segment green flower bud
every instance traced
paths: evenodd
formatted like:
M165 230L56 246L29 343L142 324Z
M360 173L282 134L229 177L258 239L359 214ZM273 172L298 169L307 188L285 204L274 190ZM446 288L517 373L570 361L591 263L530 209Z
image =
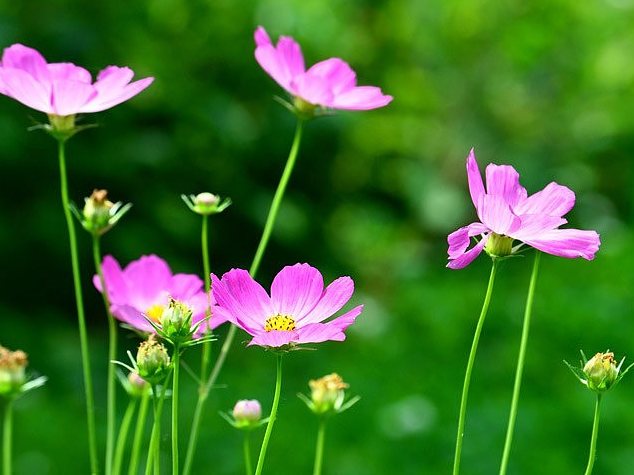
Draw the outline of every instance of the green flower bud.
M228 207L231 203L231 199L227 198L222 201L219 196L208 192L203 192L196 195L181 195L181 197L190 209L194 212L204 216L219 213Z
M166 377L170 364L170 359L165 346L158 342L152 333L147 341L143 341L140 345L138 349L136 361L139 376L145 380L152 384L158 384Z
M27 355L22 350L12 351L0 346L0 395L8 397L14 397L22 392L22 388L27 380L25 373L25 369L28 364Z
M338 374L334 373L315 380L310 380L309 385L311 389L311 397L309 398L301 394L298 395L306 404L311 411L316 414L322 416L328 416L343 412L356 403L360 398L357 396L344 403L345 399L345 391L349 386Z
M173 342L178 341L186 341L191 339L193 333L192 326L192 311L188 305L171 298L169 304L163 311L159 321L164 336Z
M619 374L620 364L618 367L614 358L614 353L610 352L598 353L593 357L587 361L583 368L583 372L586 377L586 383L589 389L599 392L603 392L609 390L617 380Z
M129 372L127 377L127 381L126 388L131 396L135 397L139 397L145 394L149 387L149 383L144 379L136 372Z
M490 256L494 258L497 257L503 257L510 256L513 252L512 246L514 239L510 237L492 232L489 237L487 242L484 247L485 252Z

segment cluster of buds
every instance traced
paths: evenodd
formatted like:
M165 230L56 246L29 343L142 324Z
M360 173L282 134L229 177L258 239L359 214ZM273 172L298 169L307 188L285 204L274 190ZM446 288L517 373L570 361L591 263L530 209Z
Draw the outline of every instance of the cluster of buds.
M249 431L260 427L268 422L268 418L262 419L262 411L261 404L256 400L239 400L235 405L230 415L221 412L220 415L234 427L241 430Z
M85 198L85 206L81 212L72 204L71 209L80 222L82 226L90 233L97 236L101 236L115 225L131 207L131 203L124 204L121 202L113 203L107 199L107 190L101 189L95 189L89 198Z
M229 206L232 202L230 198L226 198L222 201L219 196L208 192L203 192L196 195L181 195L181 197L188 207L194 212L203 216L220 213Z
M311 397L309 398L301 393L297 395L303 400L311 411L317 415L322 416L328 416L340 413L348 409L358 401L361 397L357 396L345 402L346 395L344 390L350 388L338 374L334 373L315 380L310 380L309 385L311 389Z
M568 366L579 380L579 381L590 389L598 393L603 393L615 387L634 364L629 365L625 370L621 371L625 358L623 358L619 364L614 358L614 353L608 350L604 353L598 353L590 359L588 361L582 351L582 356L581 367L577 368L572 366L566 362Z
M25 370L28 365L27 354L21 350L11 351L0 345L0 396L8 398L14 398L30 390L43 385L46 381L46 377L40 377L33 380L29 381Z

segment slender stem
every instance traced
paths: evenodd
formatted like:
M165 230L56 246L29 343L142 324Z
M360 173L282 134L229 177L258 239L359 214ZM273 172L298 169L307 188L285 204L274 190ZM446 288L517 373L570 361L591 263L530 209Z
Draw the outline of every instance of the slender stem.
M487 313L490 302L496 274L499 260L493 259L492 267L485 296L482 308L476 327L469 355L464 379L461 399L454 460L453 471L453 475L457 475L459 472L462 447L466 414L466 410L471 376L479 341L480 336Z
M85 319L78 254L76 237L74 224L69 205L65 152L65 143L63 139L58 139L58 148L61 191L62 205L68 231L75 296L77 310L83 373L87 415L88 442L89 450L91 473L98 474L98 462L95 432L93 391L88 342Z
M523 325L515 377L511 406L503 454L500 469L500 475L504 475L507 469L517 413L524 364L530 326L530 322L540 260L541 252L536 251L532 273L530 281L525 309Z
M264 437L261 447L255 473L255 475L260 475L263 469L264 461L273 427L276 417L281 391L282 367L282 355L277 355L277 372L274 397L272 407Z
M249 271L250 275L254 278L257 273L263 255L268 243L286 188L294 167L298 153L302 137L305 121L299 118L292 146L283 172L272 202L258 247ZM207 384L207 389L211 388L215 382L223 366L237 330L237 326L231 325L229 329Z
M3 425L3 447L2 452L3 456L2 471L3 475L12 475L12 457L13 413L13 398L6 401Z
M600 412L601 394L597 392L597 396L595 406L593 426L590 447L588 463L586 468L585 475L591 475L596 457L596 449L598 434L599 420Z
M150 393L146 391L143 395L142 398L137 419L131 454L128 475L137 475L137 471L140 453L140 449L144 431L150 397Z
M112 468L114 445L114 440L116 408L116 388L115 367L113 363L116 359L117 355L117 327L115 319L110 310L110 304L102 267L100 236L93 234L92 236L94 265L101 285L103 301L108 321L109 335L108 365L107 378L107 421L105 473L108 475L112 473Z
M243 449L245 465L245 469L246 475L252 475L253 473L251 458L250 447L251 432L251 430L244 431L243 445Z
M150 446L148 450L145 475L149 475L153 468L154 475L160 475L160 442L161 420L162 410L166 392L166 389L169 384L170 374L168 374L163 383L161 394L158 394L158 389L157 385L152 385L152 392L154 411L154 418L150 441Z
M211 341L204 341L202 350L201 373L201 381L198 393L198 397L191 426L188 445L182 475L190 475L193 463L193 459L197 443L199 429L205 403L207 399L210 388L207 386L206 381L211 351ZM209 247L208 229L209 225L209 215L202 215L201 242L205 291L209 301L209 305L206 312L207 319L211 319L211 287L210 270Z
M172 409L172 471L173 475L179 475L179 461L178 438L178 418L179 390L180 356L180 346L177 341L174 343L173 364Z
M123 417L120 428L113 460L112 471L113 475L120 475L122 460L126 445L127 438L132 418L136 409L137 403L139 398L135 397L131 397Z
M320 420L317 435L315 457L313 475L321 475L322 471L322 466L324 446L325 437L326 419L325 417L321 417Z

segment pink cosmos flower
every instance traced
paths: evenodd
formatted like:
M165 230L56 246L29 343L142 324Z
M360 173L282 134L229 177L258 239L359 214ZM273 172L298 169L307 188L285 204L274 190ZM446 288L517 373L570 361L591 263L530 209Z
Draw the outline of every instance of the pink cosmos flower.
M130 83L134 73L127 67L110 66L99 72L96 82L92 83L91 74L85 69L70 63L48 63L38 51L20 44L14 44L4 50L0 66L0 92L19 101L27 106L50 115L61 116L69 116L81 113L91 113L106 110L131 98L150 85L154 78L150 77Z
M448 236L449 268L458 269L468 265L485 249L493 255L497 255L495 247L505 240L508 244L507 255L512 253L511 244L514 239L549 254L569 258L582 257L588 260L592 260L600 245L599 235L595 231L572 229L557 229L568 221L563 216L574 207L575 193L568 188L553 182L540 191L528 197L526 190L519 183L519 174L512 166L489 164L486 169L486 191L480 174L473 149L467 159L467 169L470 194L480 220L459 229ZM475 246L468 250L471 238L480 235L480 239ZM496 242L492 249L486 244Z
M355 285L350 277L341 277L335 280L324 290L323 277L319 271L307 264L297 264L284 267L274 279L271 288L271 296L252 278L246 270L233 269L223 275L221 280L212 274L212 289L218 305L215 310L216 315L231 322L254 337L248 345L258 345L266 347L277 348L306 343L316 343L328 340L344 341L345 337L344 331L361 312L363 306L358 306L344 314L326 323L321 323L340 310L350 298Z
M290 37L282 36L274 47L269 36L263 27L258 27L254 35L256 44L255 57L262 68L281 86L291 94L313 105L337 109L360 110L367 110L385 106L392 100L392 96L384 95L378 87L368 86L357 86L355 73L346 62L338 58L331 58L317 63L306 71L300 46Z
M170 297L189 306L193 311L192 326L205 319L206 308L209 304L208 298L203 289L203 282L198 276L191 274L173 274L165 261L155 255L149 255L132 262L122 269L117 261L111 256L105 256L102 266L105 284L111 306L111 312L118 319L141 331L154 332L152 325L146 320L145 316L158 323L163 311L168 304ZM212 329L227 321L213 312L209 324ZM202 323L194 336L202 336L208 324ZM99 278L96 274L92 279L97 290L102 291ZM212 308L215 302L210 295Z

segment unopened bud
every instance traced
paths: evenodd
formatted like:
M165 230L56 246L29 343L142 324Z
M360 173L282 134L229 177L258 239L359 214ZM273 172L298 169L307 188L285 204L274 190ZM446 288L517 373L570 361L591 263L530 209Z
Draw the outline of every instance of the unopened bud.
M231 204L231 199L226 198L222 201L219 196L208 192L203 192L196 195L180 195L189 208L194 212L201 215L209 215L219 213L221 212Z
M129 392L132 396L137 397L144 395L147 390L150 384L137 373L131 371L128 375L127 379L129 384L127 386Z
M240 428L251 428L259 426L259 424L262 414L262 410L259 401L255 400L240 400L235 404L232 414L235 421L235 427Z
M192 311L188 305L172 298L170 298L169 304L163 311L159 321L162 330L166 338L173 342L178 341L186 341L191 339L193 334L192 327Z
M158 342L152 333L146 341L142 342L138 349L136 361L140 376L145 380L152 384L157 384L161 382L167 374L170 363L170 359L165 346Z
M22 387L26 381L25 369L28 364L27 355L22 350L12 351L0 346L0 395L7 396L13 396L18 394L22 391Z
M315 380L310 380L309 385L311 389L311 399L313 403L313 411L319 414L332 412L336 412L341 406L345 397L345 391L349 386L338 374L334 373Z
M620 366L617 367L616 361L614 359L614 353L610 352L598 353L584 364L583 372L587 378L587 387L593 390L600 392L607 391L618 379Z

